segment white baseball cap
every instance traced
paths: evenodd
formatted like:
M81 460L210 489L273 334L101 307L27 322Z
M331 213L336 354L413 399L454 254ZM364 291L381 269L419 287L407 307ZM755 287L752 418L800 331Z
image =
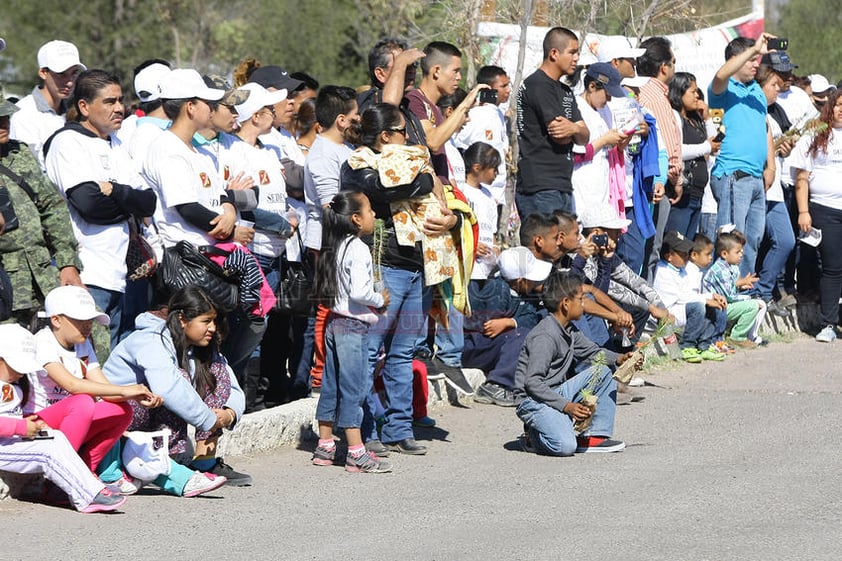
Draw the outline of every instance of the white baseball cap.
M78 50L76 46L69 42L58 40L53 40L41 46L37 54L37 59L39 68L47 68L52 71L57 73L61 73L70 68L76 66L80 66L84 71L87 67L80 62Z
M34 336L29 331L17 324L2 324L0 328L0 357L14 370L20 374L26 374L38 371L44 367L36 359L36 346Z
M808 76L811 84L811 89L814 95L818 94L822 94L832 89L836 89L834 85L830 84L827 78L820 74L813 74Z
M500 255L498 259L498 264L502 277L507 280L516 280L522 278L533 281L540 282L546 280L550 273L552 268L551 263L536 258L530 249L522 246L505 249Z
M172 71L170 67L161 63L153 63L141 70L134 78L134 88L137 95L141 102L148 102L156 100L160 98L160 93L159 86L161 79Z
M647 84L650 80L650 78L645 76L637 76L633 77L626 77L621 80L621 85L634 88L639 88Z
M636 48L632 47L628 39L620 36L609 36L602 39L599 43L597 57L599 62L609 62L615 59L626 58L636 59L645 53L645 49Z
M588 205L579 217L581 223L584 228L593 228L598 227L608 229L622 229L627 227L631 224L630 220L619 217L617 211L609 205L605 204L597 204L593 205Z
M42 317L49 317L57 315L64 315L75 320L93 320L104 325L109 325L110 319L108 315L97 310L94 299L86 289L82 287L69 285L55 288L46 295L45 302L45 311L38 315Z
M159 99L189 99L196 98L209 101L219 101L224 95L226 91L219 89L213 89L208 87L199 73L194 69L173 69L170 73L163 76L159 82Z
M239 91L248 91L248 96L244 102L235 106L238 114L238 122L242 123L249 119L263 107L272 106L281 101L287 98L287 89L281 89L271 92L258 83L250 82L236 89Z

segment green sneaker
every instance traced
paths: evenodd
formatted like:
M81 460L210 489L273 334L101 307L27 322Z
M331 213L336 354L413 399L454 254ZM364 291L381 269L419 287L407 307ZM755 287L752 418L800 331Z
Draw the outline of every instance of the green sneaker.
M721 353L712 346L707 349L700 352L700 355L703 360L716 361L724 361L725 355Z
M703 359L700 352L695 348L686 348L681 350L681 357L685 362L692 363L702 363Z

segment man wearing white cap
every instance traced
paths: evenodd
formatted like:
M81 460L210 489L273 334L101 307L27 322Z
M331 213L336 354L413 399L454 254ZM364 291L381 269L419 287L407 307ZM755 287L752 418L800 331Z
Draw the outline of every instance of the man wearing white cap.
M193 137L198 130L210 127L214 108L224 94L223 90L209 88L195 69L175 69L161 81L159 87L165 113L173 120L172 126L162 134L149 151L141 173L160 197L155 217L164 246L169 248L184 239L197 247L229 238L233 233L237 217L235 207L229 200L211 162L200 154L192 144Z
M170 123L163 111L158 86L160 79L171 71L170 63L160 59L149 59L134 68L134 86L135 92L140 102L139 111L126 117L117 135L123 145L127 147L132 158L141 162L149 145L150 133L157 137L156 131L164 130ZM138 143L133 142L134 133L142 121L155 126L146 130L146 134Z
M125 111L119 78L102 70L85 70L76 80L73 97L78 118L57 131L44 145L45 163L48 175L68 202L72 226L79 245L79 257L82 263L81 279L88 287L98 306L110 316L111 346L119 342L126 284L126 257L129 245L129 220L151 216L156 206L156 194L146 187L114 135L121 125ZM98 349L102 355L107 356L108 347Z
M39 68L38 74L42 83L33 89L32 93L19 101L17 105L21 110L14 115L11 122L11 138L26 143L36 156L44 170L44 158L41 147L54 132L64 126L68 99L72 94L76 79L80 72L86 68L79 60L78 48L71 43L55 39L43 45L39 50L37 56Z
M598 47L597 57L598 61L612 64L617 70L623 78L630 78L635 76L636 59L645 53L645 49L636 48L632 47L628 39L624 37L616 36L609 36L602 39Z
M821 111L827 100L829 94L836 90L835 86L829 83L828 79L824 76L820 74L813 74L808 76L810 83L810 92L811 98L817 111Z

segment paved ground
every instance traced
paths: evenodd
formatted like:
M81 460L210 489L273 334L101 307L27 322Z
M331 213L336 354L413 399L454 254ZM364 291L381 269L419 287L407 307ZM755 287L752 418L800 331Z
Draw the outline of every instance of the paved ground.
M310 451L288 448L263 456L228 458L231 464L254 475L257 484L249 488L223 488L214 496L189 500L148 493L130 498L122 514L85 516L71 511L9 500L0 503L0 521L4 536L0 559L50 559L295 559L461 560L465 559L782 560L840 559L842 517L839 412L842 401L842 343L822 346L806 338L737 355L720 364L689 365L648 377L657 387L644 387L645 402L619 408L616 436L629 443L625 453L560 459L540 457L513 450L520 426L512 410L480 405L469 408L444 407L433 412L441 428L423 434L431 451L426 457L396 457L393 475L349 475L341 469L309 466Z

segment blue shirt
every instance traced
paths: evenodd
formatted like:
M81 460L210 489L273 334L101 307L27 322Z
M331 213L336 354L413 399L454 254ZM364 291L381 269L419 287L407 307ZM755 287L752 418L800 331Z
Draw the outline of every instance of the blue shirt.
M739 170L761 178L767 157L766 124L767 105L765 96L755 80L745 85L732 77L729 81L727 89L721 95L714 95L711 85L708 92L710 109L720 108L725 110L723 121L725 127L725 136L711 174L718 178Z

